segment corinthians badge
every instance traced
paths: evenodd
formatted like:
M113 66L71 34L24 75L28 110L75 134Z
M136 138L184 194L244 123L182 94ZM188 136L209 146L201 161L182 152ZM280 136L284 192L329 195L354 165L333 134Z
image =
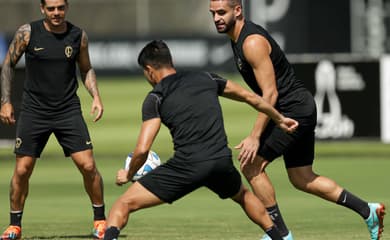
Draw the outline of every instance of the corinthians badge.
M65 54L67 58L70 58L71 57L73 52L73 48L70 46L66 46L65 49Z
M16 149L20 148L20 147L22 143L22 139L18 137L18 138L15 139L15 148L18 148Z

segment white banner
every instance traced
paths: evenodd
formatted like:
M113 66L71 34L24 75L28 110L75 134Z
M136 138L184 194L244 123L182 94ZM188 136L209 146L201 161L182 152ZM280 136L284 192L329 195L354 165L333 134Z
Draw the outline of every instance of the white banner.
M390 143L390 55L386 55L381 58L380 80L381 78L380 86L381 108L381 140L386 143Z

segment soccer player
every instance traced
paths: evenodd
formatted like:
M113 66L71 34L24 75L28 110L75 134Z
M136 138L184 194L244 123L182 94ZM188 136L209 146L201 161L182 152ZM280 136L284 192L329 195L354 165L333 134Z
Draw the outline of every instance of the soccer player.
M366 222L372 239L379 239L383 228L383 221L385 208L383 204L377 203L367 203L338 185L334 180L315 174L312 168L314 157L316 114L316 105L311 94L295 76L294 72L285 55L278 45L265 29L244 18L241 0L211 0L209 9L218 32L227 34L230 38L236 65L244 80L253 91L261 96L283 114L295 119L300 123L297 131L292 134L287 134L277 128L273 122L269 122L267 115L259 113L252 131L236 148L240 149L239 158L242 171L249 182L256 195L261 199L284 238L290 240L294 238L284 223L276 201L274 189L265 172L266 166L276 158L283 156L289 179L294 186L298 189L351 209L359 214ZM262 239L268 239L267 235Z
M4 61L1 74L1 108L0 117L2 122L6 124L16 124L16 140L15 145L16 163L10 186L10 225L1 236L1 240L21 238L22 215L29 188L29 179L33 171L34 166L48 140L50 135L54 133L66 156L70 156L82 175L85 189L93 206L94 220L93 236L102 240L105 228L105 220L102 178L96 167L92 149L92 144L87 127L81 113L80 100L76 94L78 86L76 74L76 65L78 65L83 83L93 99L91 114L95 114L94 121L98 121L103 115L103 105L99 93L95 73L91 65L89 57L87 33L64 19L69 9L67 0L41 0L40 10L45 18L22 26L17 30ZM20 116L15 121L13 106L11 102L11 88L15 66L23 54L25 55L26 69L26 76Z
M142 117L143 121L129 170L119 170L115 181L119 185L129 182L145 161L149 151L162 123L168 127L173 138L175 152L172 158L131 185L122 196L118 198L111 208L107 222L108 227L105 234L104 240L117 239L120 231L127 223L130 214L140 209L150 207L164 203L171 203L200 187L205 186L218 195L221 199L230 198L240 204L249 218L258 225L273 239L282 239L260 200L242 184L239 172L233 165L231 151L228 147L218 95L222 95L229 98L246 102L258 110L263 111L271 117L279 127L288 132L292 132L297 126L297 122L280 114L256 94L250 92L230 81L226 80L215 74L206 72L177 72L173 65L169 47L162 41L151 41L141 51L138 58L138 63L142 67L146 78L154 88L145 98L142 109Z

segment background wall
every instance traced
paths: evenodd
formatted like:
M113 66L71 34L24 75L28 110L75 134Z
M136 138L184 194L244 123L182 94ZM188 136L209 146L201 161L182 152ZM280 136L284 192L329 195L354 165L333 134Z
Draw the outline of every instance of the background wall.
M101 36L119 35L132 36L171 34L187 35L197 34L214 33L211 23L211 18L208 11L208 1L190 0L103 0L69 0L70 10L68 14L68 19L81 27L86 29L90 34ZM38 19L42 17L40 13L38 0L0 0L0 20L1 24L0 31L9 34L13 34L16 27L33 19Z
M297 1L289 0L243 0L245 13L247 17L267 28L285 49L289 53L311 53L348 52L377 55L390 50L390 0L335 0L319 1L301 0ZM137 38L141 37L158 36L193 37L191 36L220 37L216 33L208 10L209 0L108 0L69 0L70 8L68 16L69 20L86 29L91 37L115 38L120 36ZM39 7L39 1L23 0L0 0L0 32L7 36L12 36L17 27L34 19L41 18Z

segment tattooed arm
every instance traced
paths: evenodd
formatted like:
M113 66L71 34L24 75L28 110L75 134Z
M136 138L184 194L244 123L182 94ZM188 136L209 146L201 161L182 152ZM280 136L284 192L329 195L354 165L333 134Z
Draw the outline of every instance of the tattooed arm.
M83 31L82 36L80 52L79 56L78 61L81 77L85 87L93 98L93 101L91 111L92 116L97 110L97 113L94 119L94 122L98 121L102 117L103 111L103 105L100 96L97 84L96 76L95 72L92 67L90 61L88 47L88 37L85 31Z
M3 123L8 124L13 124L15 123L13 107L11 101L11 93L12 83L14 75L14 70L16 65L26 49L30 39L31 27L28 23L19 28L16 32L13 40L10 45L2 66L0 81L1 87L1 105L0 118Z

